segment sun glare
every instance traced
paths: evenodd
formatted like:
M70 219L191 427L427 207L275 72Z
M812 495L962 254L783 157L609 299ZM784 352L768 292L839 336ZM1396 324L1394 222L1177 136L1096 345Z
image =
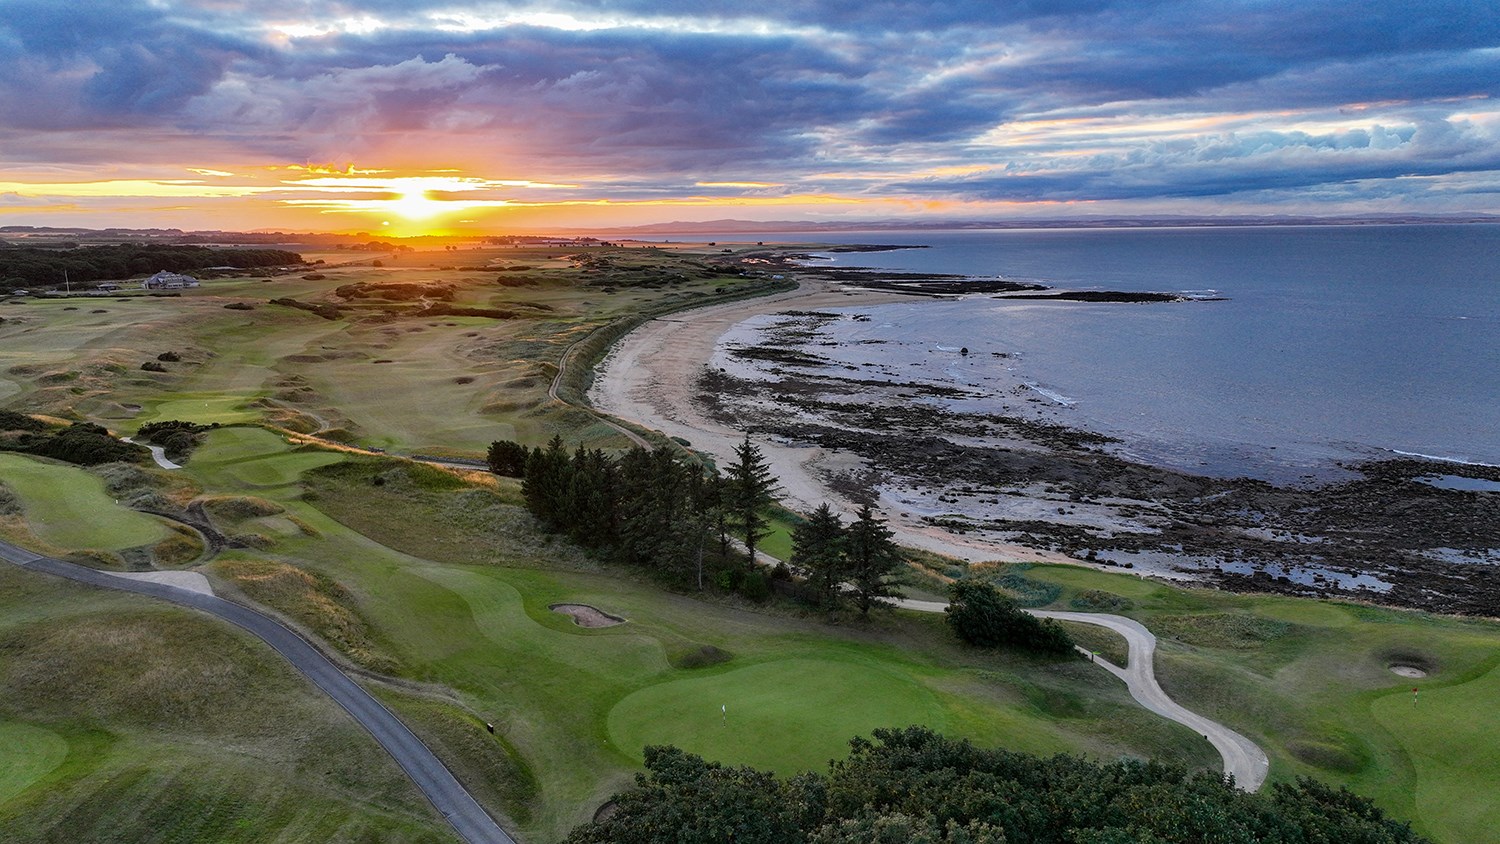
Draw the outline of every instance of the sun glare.
M399 198L385 201L384 205L392 212L408 220L415 221L428 220L448 210L452 210L452 204L430 198L425 191L409 191L401 194Z

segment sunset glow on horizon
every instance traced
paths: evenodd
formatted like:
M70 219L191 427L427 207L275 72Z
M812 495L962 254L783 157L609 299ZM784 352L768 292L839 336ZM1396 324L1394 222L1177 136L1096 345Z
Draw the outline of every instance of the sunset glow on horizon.
M1391 0L1363 3L1023 4L777 3L705 8L643 2L387 3L133 0L84 9L51 0L10 0L0 31L0 225L155 227L433 233L723 219L838 221L1179 214L1465 214L1500 212L1500 22L1480 4L1438 1L1413 14Z

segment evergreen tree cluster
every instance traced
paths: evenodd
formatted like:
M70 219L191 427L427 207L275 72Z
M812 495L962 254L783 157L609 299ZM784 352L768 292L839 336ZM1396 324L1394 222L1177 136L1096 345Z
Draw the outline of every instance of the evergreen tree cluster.
M1364 797L1305 778L1251 794L1235 788L1230 777L1131 759L1102 764L1067 755L1045 758L997 749L988 750L917 727L874 730L874 741L855 738L848 758L830 763L828 774L806 773L785 779L746 767L727 767L667 746L646 748L646 773L638 775L635 787L614 797L616 811L605 820L577 827L566 840L570 844L1016 844L1426 844L1404 824L1391 819Z
M30 247L0 247L0 288L13 289L21 287L62 285L65 273L73 283L125 278L166 270L181 272L219 266L248 268L293 265L303 263L300 254L276 249L232 249L189 246L138 244L120 244L61 249Z
M791 564L806 571L820 605L831 614L847 601L852 601L863 616L873 607L886 603L883 599L894 596L892 580L904 562L891 532L867 504L862 507L854 522L846 526L825 502L807 520L794 529Z
M950 602L946 612L946 621L957 636L969 644L982 647L1008 646L1044 653L1071 654L1076 643L1055 620L1038 618L1024 611L991 584L976 580L957 580L950 586Z
M616 458L580 447L569 453L558 436L544 448L529 449L504 440L491 444L488 455L490 468L498 474L521 477L526 506L547 532L563 535L580 546L598 551L613 561L653 571L669 579L702 587L710 576L721 588L738 589L758 599L770 594L765 575L730 541L733 536L749 550L764 534L766 523L762 510L772 499L773 483L759 451L747 438L740 459L723 476L665 450L633 449Z

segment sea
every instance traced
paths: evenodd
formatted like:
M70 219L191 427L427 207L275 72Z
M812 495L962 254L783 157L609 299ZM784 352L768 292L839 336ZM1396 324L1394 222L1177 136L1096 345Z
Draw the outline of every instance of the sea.
M821 253L813 264L1033 281L1068 290L1160 291L1192 297L1190 302L1145 304L1009 301L985 295L859 307L862 319L837 321L827 329L841 346L883 356L930 381L982 392L1021 382L1052 421L1115 436L1121 456L1200 474L1314 483L1348 474L1341 464L1410 454L1458 463L1500 464L1500 224L1173 228L745 233L672 237L695 241L896 244L926 247L879 252Z

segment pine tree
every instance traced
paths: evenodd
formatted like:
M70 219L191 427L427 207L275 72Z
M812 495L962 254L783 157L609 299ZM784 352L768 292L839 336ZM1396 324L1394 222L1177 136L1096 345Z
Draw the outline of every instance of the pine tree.
M491 472L501 476L524 478L525 468L530 452L525 446L513 441L502 440L492 442L487 452L487 462Z
M761 511L773 503L778 487L761 450L751 442L747 432L743 443L735 449L736 460L726 467L728 483L727 509L745 544L751 567L756 563L755 551L758 542L768 534L768 521Z
M565 529L567 522L567 509L571 470L571 464L560 436L554 436L549 442L545 450L534 450L528 458L522 485L522 492L529 510L542 524L545 530L556 533Z
M867 616L871 607L889 603L880 599L894 596L891 579L905 560L893 540L893 535L882 520L875 516L871 507L867 503L861 509L856 520L847 527L845 543L849 580L853 588L853 594L863 616Z
M847 570L844 545L845 529L839 518L825 502L817 508L808 520L793 530L791 564L806 569L819 594L820 604L832 615L838 604L842 582Z
M615 468L612 461L600 450L586 451L580 446L572 457L566 514L567 528L570 538L576 543L587 548L606 547L614 542L617 515Z

